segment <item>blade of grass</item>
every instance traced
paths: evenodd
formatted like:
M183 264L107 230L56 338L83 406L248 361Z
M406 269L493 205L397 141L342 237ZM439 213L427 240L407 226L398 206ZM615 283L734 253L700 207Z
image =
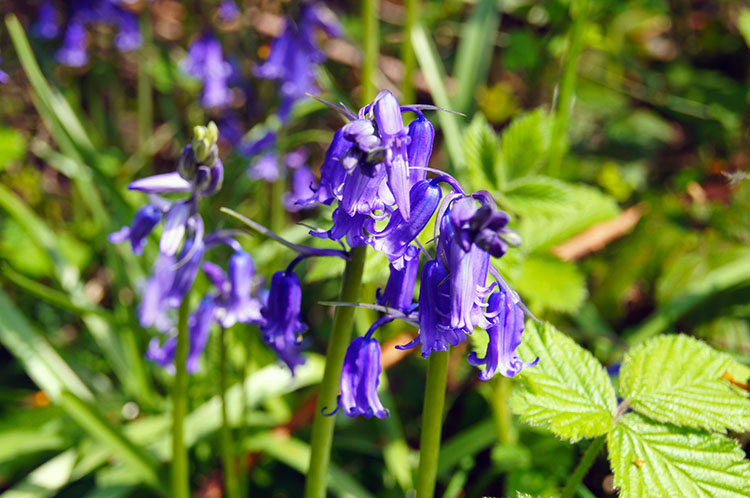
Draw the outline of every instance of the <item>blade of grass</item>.
M52 458L32 471L20 482L0 495L1 498L43 498L55 496L60 489L67 484L71 476L76 461L78 457L78 452L74 449L70 449Z
M480 0L477 4L463 28L461 39L458 45L454 73L458 86L458 93L454 101L455 105L454 110L468 114L472 109L475 96L475 92L478 85L485 81L489 70L497 32L500 21L500 14L498 0Z
M455 435L449 440L442 445L438 466L438 475L443 476L447 475L464 457L474 455L487 448L497 441L497 436L492 419L488 418Z
M433 41L431 39L422 25L418 24L413 27L412 36L412 41L417 58L431 92L435 105L445 109L451 109L452 105L444 83L446 74ZM437 112L438 120L443 132L443 136L451 163L455 171L460 171L464 168L465 162L463 155L462 139L463 135L461 126L457 115L444 112Z
M101 414L92 406L68 391L61 391L61 405L68 415L72 418L87 432L95 439L107 446L110 450L141 475L144 481L163 494L166 494L166 485L159 476L156 462L152 456L125 436L118 428L107 422Z
M250 451L262 451L299 472L303 475L307 473L310 453L310 446L301 441L269 432L265 432L252 437L245 441L245 448ZM330 491L339 496L346 497L373 498L369 491L332 462L328 468L328 479Z
M33 381L53 400L59 399L60 394L64 389L73 392L81 398L92 399L92 394L78 376L46 340L33 329L31 325L17 309L4 292L0 289L0 341L24 366L26 372Z

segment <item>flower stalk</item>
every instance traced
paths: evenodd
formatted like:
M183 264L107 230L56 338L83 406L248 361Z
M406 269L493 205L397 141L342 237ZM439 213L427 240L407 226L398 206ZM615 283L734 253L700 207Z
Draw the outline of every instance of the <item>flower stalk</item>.
M227 379L227 356L226 329L220 326L219 345L219 351L220 355L219 366L220 370L219 374L219 384L221 404L222 423L221 430L221 451L224 474L226 496L229 498L239 498L240 495L236 464L233 449L231 429L228 419L226 401Z
M576 493L583 479L603 447L606 440L606 436L602 435L593 440L575 469L568 480L559 498L572 498Z
M310 459L305 488L305 498L325 498L330 454L336 418L323 415L325 409L335 407L344 359L350 339L355 307L341 306L336 308L331 335L329 339L324 373L319 392L312 432ZM346 265L343 278L340 300L348 302L358 302L360 296L362 275L366 258L366 246L352 248L350 258Z
M172 454L171 479L171 495L175 498L190 498L188 454L184 439L184 420L188 409L187 386L188 381L187 366L187 360L189 347L188 324L190 294L189 290L183 298L178 311L178 332L174 364L175 370L173 390Z
M436 481L441 438L443 413L447 380L447 375L449 356L449 351L434 351L428 359L427 375L424 398L420 439L420 453L417 483L417 498L428 498L434 496Z

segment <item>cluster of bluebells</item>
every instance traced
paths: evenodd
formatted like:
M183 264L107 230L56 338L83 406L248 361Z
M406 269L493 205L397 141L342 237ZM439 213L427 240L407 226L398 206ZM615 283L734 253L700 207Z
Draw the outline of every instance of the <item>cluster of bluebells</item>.
M133 0L72 0L65 2L68 17L63 34L61 21L62 17L54 2L47 0L40 5L37 19L32 28L32 32L38 37L45 39L55 39L62 35L62 44L55 54L57 61L65 66L78 67L86 65L89 59L87 48L89 39L88 28L93 25L106 24L115 28L114 45L119 51L131 51L142 45L137 16L126 8Z
M390 263L390 276L384 291L376 293L376 303L388 310L363 337L356 338L347 350L341 380L339 406L348 416L385 417L387 413L377 395L381 349L373 334L383 324L397 318L405 319L419 325L418 337L401 349L419 346L424 359L436 351L443 351L464 341L477 328L485 330L490 338L485 356L469 355L469 363L484 367L479 376L486 381L498 372L510 377L536 362L525 363L515 354L523 333L525 308L516 292L508 286L490 262L491 257L499 258L512 246L520 244L519 236L508 227L509 217L497 208L490 194L483 191L467 194L455 179L444 173L430 180L427 175L434 136L433 126L422 113L423 106L401 106L389 91L381 91L373 102L355 114L342 106L334 106L350 120L335 135L322 166L320 184L312 187L306 203L337 204L333 214L333 226L325 232L311 231L312 235L346 243L351 247L368 245L385 255ZM434 256L416 240L434 215L436 219ZM413 299L422 254L428 260L422 265L418 301ZM407 111L417 115L407 127L402 115Z
M341 37L341 29L331 12L320 2L302 3L296 21L290 18L285 18L282 33L272 42L268 59L262 64L257 66L254 72L257 77L273 80L279 84L281 102L278 114L282 121L286 121L292 105L295 101L305 96L306 92L315 92L316 68L326 58L316 42L316 30L321 29L332 37Z
M265 340L292 369L303 362L300 352L300 335L306 328L300 319L301 292L299 281L292 271L294 265L274 276L265 302L253 295L255 269L252 258L227 231L204 232L204 223L198 211L199 201L218 192L223 182L223 166L218 156L218 129L213 122L206 127L195 127L193 141L183 149L175 172L152 176L132 182L128 188L148 194L151 201L137 211L131 224L110 235L109 240L114 243L129 242L135 254L141 254L148 236L159 223L165 221L159 244L159 254L153 266L152 274L144 286L138 314L140 322L144 327L155 327L164 337L152 339L146 355L149 359L167 368L174 368L176 339L173 316L175 309L181 305L201 269L213 285L213 290L202 297L198 307L188 318L189 336L188 372L196 372L213 323L227 328L239 322L260 325ZM223 244L233 250L226 271L219 265L203 259L209 250ZM189 194L184 198L171 201L163 196L176 193Z

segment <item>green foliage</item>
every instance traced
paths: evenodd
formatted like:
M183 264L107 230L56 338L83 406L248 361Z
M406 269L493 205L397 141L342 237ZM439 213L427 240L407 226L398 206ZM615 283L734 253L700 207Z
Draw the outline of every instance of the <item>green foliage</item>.
M538 312L549 309L554 311L567 312L573 312L579 307L587 295L586 282L584 276L573 263L567 262L551 256L533 254L523 261L520 277L515 281L517 290L525 296L528 296L528 306Z
M591 353L557 330L549 323L539 324L528 320L522 346L518 350L520 356L525 362L539 357L538 366L524 370L517 376L521 384L511 397L511 408L527 423L548 428L558 436L576 441L583 437L594 437L605 433L613 427L617 406L615 392L606 371Z
M724 432L726 428L737 431L750 429L750 405L744 392L730 384L724 377L728 374L744 383L747 377L747 369L739 364L728 355L718 352L702 342L684 335L671 335L658 337L628 352L623 360L619 381L620 395L629 401L635 410L657 421L690 427Z
M737 442L722 435L661 424L635 413L630 413L623 416L608 436L609 457L621 498L660 498L665 497L698 498L722 497L731 498L747 497L750 492L750 463L745 458L744 453Z
M507 185L500 198L500 203L511 211L523 215L532 216L536 214L553 214L561 209L565 209L566 205L573 201L574 189L567 183L550 177L537 175L529 175L511 181Z
M466 166L473 185L478 188L493 189L498 187L498 180L496 168L498 161L499 153L497 136L482 114L477 114L467 128L464 135L464 148L466 159Z
M542 108L514 119L503 133L500 139L500 167L505 178L510 180L537 172L541 168L547 150L549 146L550 120L548 115Z

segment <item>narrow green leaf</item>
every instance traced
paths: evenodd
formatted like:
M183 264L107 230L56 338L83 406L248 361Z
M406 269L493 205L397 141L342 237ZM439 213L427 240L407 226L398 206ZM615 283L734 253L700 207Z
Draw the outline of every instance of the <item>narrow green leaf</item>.
M78 396L85 399L92 399L92 394L76 374L44 338L35 331L26 319L16 308L5 293L0 288L0 342L24 365L24 369L32 380L53 399L59 399L60 394L64 389L73 392Z
M61 403L64 410L87 432L106 446L140 475L141 479L163 492L168 488L160 479L157 470L157 464L151 455L145 452L142 447L137 446L116 427L106 421L102 415L98 413L96 409L89 404L68 391L62 391L61 396Z
M627 335L626 341L632 346L664 331L682 315L708 298L720 292L741 284L750 280L750 256L746 254L713 270L704 277L695 281L677 296L662 306L650 316L648 320L635 330Z
M262 451L301 473L306 474L309 463L310 446L296 439L285 437L269 432L265 432L250 438L245 444L246 449L253 451ZM332 463L328 472L329 487L334 494L344 497L373 498L372 494L343 470Z
M604 434L613 427L617 406L615 391L604 368L591 353L557 330L550 323L539 324L528 319L523 343L518 349L519 356L525 361L531 361L538 357L540 362L534 367L525 369L517 376L521 383L514 391L510 401L511 407L526 423L547 428L557 435L575 442L583 437L590 438Z
M727 428L741 432L750 429L750 402L745 392L733 386L724 376L744 382L741 371L745 369L730 356L713 349L703 342L684 335L666 335L655 338L628 352L623 360L619 380L620 396L629 401L633 409L657 421L691 427L724 432Z
M474 455L484 450L497 442L497 434L492 420L488 418L462 431L441 444L441 449L438 464L438 476L444 476L451 472L458 463L465 457Z
M54 457L32 471L20 482L0 495L1 498L43 498L55 496L60 489L67 484L71 476L78 454L75 449L70 449Z
M609 457L620 498L715 498L740 498L750 496L750 463L736 441L720 434L704 432L657 423L636 413L628 413L620 419L616 427L607 436Z
M412 40L419 64L423 72L435 104L440 107L446 109L452 108L445 85L445 71L438 54L436 47L423 26L417 24L412 30ZM437 116L442 130L447 150L454 168L459 171L464 168L465 163L461 141L462 134L459 116L445 112L438 112Z
M549 115L542 108L515 118L502 134L500 140L501 165L505 178L510 180L537 172L541 167L549 147L550 121Z
M462 112L469 112L474 101L476 88L485 81L489 70L500 19L499 0L479 0L471 15L464 25L456 54L456 59L454 73L458 86L458 94L454 100L455 104L455 110Z
M499 180L497 176L497 165L499 161L498 139L494 131L482 114L477 114L467 128L464 134L464 147L468 177L472 180L472 186L476 189L497 189L499 185Z

